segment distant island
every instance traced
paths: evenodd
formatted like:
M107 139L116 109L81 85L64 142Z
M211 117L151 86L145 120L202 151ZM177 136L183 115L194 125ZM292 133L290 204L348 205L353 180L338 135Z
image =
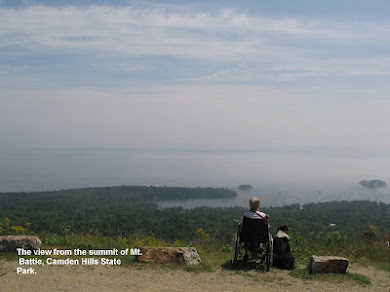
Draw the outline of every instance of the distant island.
M137 202L171 200L201 199L208 198L220 199L229 198L233 198L238 195L235 191L225 188L197 187L193 188L185 187L176 187L138 186L134 186L121 185L123 186L97 187L85 188L46 192L14 193L0 193L0 201L5 202L12 202L16 204L20 204L29 202L29 204L58 205L64 206L74 204L80 206L87 206L91 207L103 204L107 206L134 206Z
M253 189L253 186L248 184L243 184L238 186L238 190L244 191L248 191Z
M386 182L381 180L363 180L359 182L360 185L364 187L372 189L381 188L385 188L386 186Z

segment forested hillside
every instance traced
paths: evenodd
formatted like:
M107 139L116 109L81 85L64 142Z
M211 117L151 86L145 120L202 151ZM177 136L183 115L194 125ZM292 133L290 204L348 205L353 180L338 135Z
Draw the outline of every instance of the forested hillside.
M230 208L210 208L204 207L187 210L179 207L175 208L158 209L155 199L202 198L208 197L221 198L236 196L235 192L227 189L122 186L115 187L78 189L54 192L30 193L6 193L0 194L0 219L8 218L16 225L24 226L28 222L31 230L36 234L49 233L61 234L68 233L80 233L104 236L122 236L129 237L137 235L152 235L158 239L168 241L181 240L190 243L195 237L196 230L200 228L221 243L226 243L230 242L236 230L236 224L234 219L240 219L245 209L240 207ZM341 232L351 238L361 238L364 232L371 226L375 226L382 235L390 235L390 205L382 203L363 201L344 202L333 202L268 208L263 211L270 213L272 232L280 225L289 225L293 232L302 235L314 234L318 236L336 231Z

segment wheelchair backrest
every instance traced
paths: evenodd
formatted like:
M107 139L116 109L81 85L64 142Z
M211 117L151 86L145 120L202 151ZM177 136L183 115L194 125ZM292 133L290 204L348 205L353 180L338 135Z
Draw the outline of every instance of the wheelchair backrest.
M240 241L243 242L260 243L264 243L268 242L268 224L262 219L251 219L244 216L241 229L240 236Z

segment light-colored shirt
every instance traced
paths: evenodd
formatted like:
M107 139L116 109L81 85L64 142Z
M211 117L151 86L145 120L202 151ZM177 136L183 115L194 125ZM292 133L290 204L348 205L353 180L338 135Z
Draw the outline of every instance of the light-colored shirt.
M266 219L264 218L268 215L260 211L255 211L257 212L251 211L247 211L249 212L244 213L244 216L250 219Z

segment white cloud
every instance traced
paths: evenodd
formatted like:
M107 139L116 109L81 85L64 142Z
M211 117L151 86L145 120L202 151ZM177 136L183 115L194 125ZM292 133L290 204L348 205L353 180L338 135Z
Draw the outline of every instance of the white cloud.
M248 62L247 68L245 64L207 74L188 79L190 81L212 82L213 81L250 81L254 82L267 81L280 82L289 81L306 80L309 78L325 78L378 77L390 76L390 59L386 56L377 56L374 58L370 56L364 58L360 57L340 58L329 60L325 60L309 58L304 59L301 63L297 62L290 62L287 60L279 63L275 61L275 65L270 67L254 66Z
M64 7L31 6L17 9L0 9L0 49L5 56L23 57L23 54L42 56L55 53L72 55L79 54L94 56L122 56L123 63L113 62L108 58L100 63L93 60L89 67L99 70L114 70L123 72L150 71L158 72L163 57L186 60L197 60L217 64L211 69L192 71L190 67L181 75L170 78L182 82L286 82L303 81L311 79L377 77L390 76L390 63L388 55L382 48L390 46L390 23L355 22L347 20L343 22L326 19L295 18L270 18L258 16L232 9L222 9L214 11L200 10L192 10L183 5L171 6L139 3L123 7L97 6L78 7L74 6ZM136 61L137 56L155 57L154 61L144 63ZM12 72L8 69L0 66L0 70ZM126 57L131 57L133 61L126 61ZM23 80L24 76L18 76L19 80Z
M42 6L31 6L26 8L14 9L0 9L1 28L0 33L0 46L19 45L36 51L52 49L105 51L105 52L129 54L164 55L187 58L222 60L262 60L266 58L279 58L284 55L289 59L294 53L303 58L303 50L318 39L325 44L340 45L347 43L360 43L370 41L372 45L379 42L388 44L389 24L381 25L378 31L377 26L369 23L360 23L357 29L354 23L337 23L327 20L274 19L251 16L233 9L224 9L214 12L190 12L185 9L172 12L159 8L93 6L85 7L68 7L58 8Z

